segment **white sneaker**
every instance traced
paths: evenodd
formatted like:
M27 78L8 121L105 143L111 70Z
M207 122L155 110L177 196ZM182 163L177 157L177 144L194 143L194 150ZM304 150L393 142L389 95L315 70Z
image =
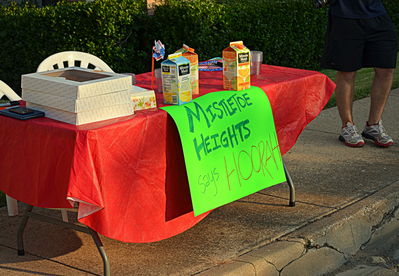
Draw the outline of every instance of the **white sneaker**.
M386 133L385 129L382 124L382 120L381 120L375 125L366 125L362 133L362 136L367 139L372 140L377 146L384 147L388 147L394 144L393 139Z
M341 129L341 134L340 132L339 140L343 142L346 146L353 147L362 147L365 143L363 139L360 134L359 134L357 129L356 126L349 122L347 122L346 126Z

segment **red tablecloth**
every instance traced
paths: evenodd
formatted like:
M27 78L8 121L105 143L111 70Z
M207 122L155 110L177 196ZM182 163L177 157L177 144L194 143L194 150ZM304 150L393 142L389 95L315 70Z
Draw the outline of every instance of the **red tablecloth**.
M78 126L71 125L45 118L22 121L0 116L0 147L2 151L2 157L0 161L0 190L21 201L40 207L54 208L71 207L67 197L83 202L79 208L85 208L86 214L92 208L93 213L79 220L103 235L125 242L149 242L161 240L183 232L202 220L207 213L194 218L180 140L175 124L165 111L157 109L140 111L131 116ZM324 75L317 72L263 65L262 75L252 81L252 85L261 87L269 97L273 111L281 149L284 154L294 145L299 135L306 125L317 116L332 94L335 86L333 82ZM221 72L200 72L200 85L201 95L212 91L223 90ZM145 87L150 87L150 73L137 75L137 85ZM162 95L157 95L158 105L162 106Z

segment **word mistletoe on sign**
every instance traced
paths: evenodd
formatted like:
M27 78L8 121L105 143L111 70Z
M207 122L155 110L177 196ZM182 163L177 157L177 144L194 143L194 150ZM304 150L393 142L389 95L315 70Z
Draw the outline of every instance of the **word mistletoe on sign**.
M207 94L181 106L169 106L161 108L170 114L176 123L181 138L194 212L196 216L208 211L266 188L286 181L285 175L271 108L267 96L260 88L252 87L246 90L236 91L222 91Z

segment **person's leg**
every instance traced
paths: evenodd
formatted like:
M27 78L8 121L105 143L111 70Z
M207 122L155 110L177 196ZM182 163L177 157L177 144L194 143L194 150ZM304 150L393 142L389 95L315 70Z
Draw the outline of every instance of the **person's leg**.
M391 88L393 77L393 73L396 66L398 48L395 27L388 15L384 15L377 17L368 19L364 22L367 29L367 40L365 44L363 62L363 66L375 68L375 75L371 91L371 101L368 121L362 133L363 137L372 141L377 145L383 147L387 147L393 144L393 139L387 133L382 123L382 116Z
M375 75L371 91L371 100L369 118L363 131L362 136L367 139L371 140L377 145L383 147L388 147L394 143L392 138L387 134L384 127L383 127L381 118L390 92L393 79L393 75L394 69L375 68Z
M371 98L370 111L368 120L368 124L371 125L377 124L381 120L385 105L387 101L391 89L393 78L394 69L379 68L375 68L375 74L371 90Z
M339 140L343 142L346 145L352 147L361 147L364 145L364 141L358 131L357 128L353 122L352 108L353 104L354 88L354 84L356 73L356 71L350 72L337 71L336 80L336 88L335 93L337 106L342 123L342 127L340 133Z
M356 72L347 72L337 71L336 78L336 88L335 92L336 102L338 109L339 114L342 122L342 127L345 127L348 122L353 124L353 119L352 110L354 90L354 84Z
M356 19L352 19L330 16L329 21L326 50L322 64L323 68L327 68L337 70L336 81L336 88L335 93L337 106L342 123L342 127L338 138L346 145L352 147L363 147L364 141L353 122L352 110L354 91L354 82L357 70L361 68L362 64L364 45L364 36L361 22Z

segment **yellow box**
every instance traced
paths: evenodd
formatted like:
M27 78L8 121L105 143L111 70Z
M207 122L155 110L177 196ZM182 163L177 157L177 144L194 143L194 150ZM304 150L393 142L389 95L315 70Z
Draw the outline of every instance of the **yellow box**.
M223 61L223 85L224 89L229 90L241 90L246 89L250 87L250 50L246 47L244 45L242 41L230 42L229 47L225 48L222 53Z
M153 108L157 107L156 103L156 99L155 95L154 90L150 90L146 89L136 86L133 85L131 90L129 90L130 97L133 104L133 107L135 111L140 110Z

